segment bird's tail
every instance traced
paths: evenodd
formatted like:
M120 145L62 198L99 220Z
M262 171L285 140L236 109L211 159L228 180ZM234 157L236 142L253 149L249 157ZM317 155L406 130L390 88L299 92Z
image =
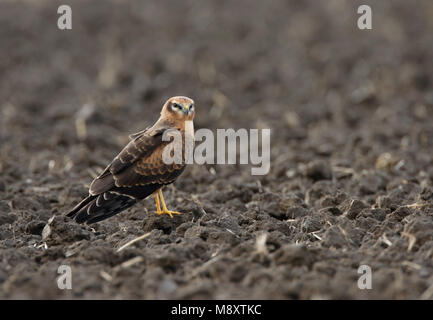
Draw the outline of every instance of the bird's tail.
M94 196L90 195L84 199L65 215L74 219L78 223L84 223L90 224L104 220L119 213L135 204L137 200L131 197L108 191L99 195Z

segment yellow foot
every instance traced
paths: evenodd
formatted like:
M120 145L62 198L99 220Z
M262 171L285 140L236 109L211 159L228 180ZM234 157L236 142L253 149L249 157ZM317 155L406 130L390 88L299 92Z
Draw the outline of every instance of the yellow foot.
M172 218L173 218L173 214L180 215L181 213L177 211L172 211L167 209L161 189L159 189L155 195L156 211L154 212L158 215L167 214ZM161 211L160 200L162 205L162 209Z
M177 211L165 210L166 211L160 210L162 211L156 211L154 212L158 215L168 214L171 218L173 218L173 214L180 215L181 215L181 213Z

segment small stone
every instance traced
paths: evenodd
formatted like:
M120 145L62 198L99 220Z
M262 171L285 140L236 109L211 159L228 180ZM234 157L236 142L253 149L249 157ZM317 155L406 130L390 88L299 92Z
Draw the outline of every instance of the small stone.
M11 209L7 202L3 200L1 201L0 202L0 212L2 215L5 214L9 213L11 210Z
M380 221L384 221L386 217L386 216L389 212L389 210L387 210L380 208L376 208L372 209L366 208L367 209L363 209L361 213L357 216L359 217L361 216L365 218L369 218L370 217L375 219L376 220Z
M319 218L315 217L307 216L303 222L301 226L301 227L303 231L308 233L320 230L322 226L322 224Z
M318 200L328 195L334 194L336 190L335 189L335 185L329 180L321 180L323 181L318 181L313 184L307 191L305 199L307 199L304 201L308 204L313 204Z
M248 273L246 268L242 264L238 264L233 267L230 274L230 280L233 282L238 282L242 281L246 274Z
M282 197L280 195L273 193L266 193L261 197L260 206L260 210L275 218L279 220L283 220L297 216L305 215L304 211L307 211L301 206L305 205L302 199L296 195L292 193L290 193Z
M358 103L365 103L374 101L376 97L376 90L374 84L370 82L369 82L364 85L357 88L351 92L350 97L353 102Z
M279 208L279 203L281 199L279 195L275 193L267 192L260 196L260 210L278 219L284 219L284 217L286 213Z
M0 217L0 225L8 224L12 224L13 222L17 220L17 216L13 213L10 213L6 214L1 214Z
M171 218L167 215L158 215L154 214L147 218L148 219L143 220L143 224L142 227L145 232L149 232L155 229L162 230L164 234L169 234L174 230L181 224L182 224L182 217L179 215L173 215L173 218Z
M277 265L301 266L307 266L307 267L311 266L314 261L312 253L308 249L308 248L302 245L297 245L289 244L283 246L275 252L275 261Z
M352 200L348 199L342 205L342 207L346 207L345 211L344 209L344 214L350 219L355 219L362 210L369 207L365 204L365 203L359 200L353 199Z
M420 194L419 198L424 201L432 200L433 198L433 188L431 187L425 187Z
M405 206L400 206L400 207L396 209L393 213L393 215L397 217L400 220L409 215L413 213L412 209L409 208Z
M381 176L377 174L366 174L360 178L359 185L360 191L362 195L368 195L377 193L380 189L385 190L387 181Z
M201 239L206 241L209 235L209 232L207 228L202 226L198 226L194 225L186 230L184 233L184 238L187 239L192 239L201 238Z
M297 206L301 206L305 205L305 204L302 198L301 198L297 195L293 193L287 193L279 202L279 209L282 211L286 212L290 207Z
M326 195L320 199L320 200L319 204L321 208L334 207L340 205L343 201L347 199L347 195L346 194L341 192L337 192L336 194L332 195Z
M399 161L399 160L389 153L382 153L377 159L375 165L376 169L382 170L387 169L389 169L396 165Z
M323 238L323 242L325 246L330 247L340 248L344 246L346 243L344 236L341 232L337 226L332 226L324 233Z
M319 160L315 161L313 161L307 164L306 168L305 169L305 176L313 180L313 181L326 180L330 180L332 177L332 171L328 162Z
M380 195L382 196L377 197L376 201L376 205L380 208L384 209L388 208L392 210L393 211L397 209L398 207L397 203L390 198L391 197Z
M321 199L319 204L321 208L331 207L339 204L335 201L335 197L331 196L326 196L322 198Z
M320 261L316 263L315 263L313 267L313 270L317 272L325 274L331 277L335 274L336 271L333 266L332 266L326 261Z
M179 226L176 229L176 235L182 237L183 237L186 231L187 230L193 226L193 223L189 222L184 222L186 223L183 223Z
M292 207L287 210L287 218L292 219L294 219L308 215L308 210L304 208L299 206L294 206L296 207Z
M176 291L178 287L176 283L173 281L169 279L164 279L159 285L159 292L163 293L164 294L170 294Z
M334 216L338 216L342 214L341 210L337 207L329 207L325 208L321 209L320 208L319 213L324 213L328 212L332 214Z
M407 228L407 233L415 236L416 240L416 246L419 247L425 245L425 249L428 249L424 252L428 252L431 254L433 247L433 236L432 232L433 226L433 217L418 217L408 223Z

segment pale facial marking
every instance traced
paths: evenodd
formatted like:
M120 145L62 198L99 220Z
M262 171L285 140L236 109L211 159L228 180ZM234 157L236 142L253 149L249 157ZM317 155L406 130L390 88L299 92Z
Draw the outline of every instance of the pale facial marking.
M183 115L183 105L176 100L173 100L172 103L172 107L171 105L172 110L179 114L179 115Z
M194 103L191 99L181 99L184 101L182 101L174 99L171 102L171 109L179 115L182 116L187 116L191 114L195 110Z

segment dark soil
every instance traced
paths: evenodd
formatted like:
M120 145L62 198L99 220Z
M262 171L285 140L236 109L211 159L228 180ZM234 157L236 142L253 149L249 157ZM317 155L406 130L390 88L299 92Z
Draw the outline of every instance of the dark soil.
M72 1L73 30L57 30L57 8L61 1L1 1L0 8L0 298L95 298L268 299L357 298L416 299L433 297L433 41L433 1L138 1ZM170 208L183 212L180 217L156 216L152 197L115 217L91 226L79 225L62 215L85 196L90 182L128 141L128 135L154 123L165 100L174 95L188 95L196 101L195 128L271 128L271 170L267 176L252 176L248 165L190 165L177 182L163 191ZM356 26L358 4L370 4L373 11L373 29L361 31ZM72 290L59 290L56 281L60 264L72 267ZM372 290L358 289L359 265L369 265L373 273ZM151 235L117 253L117 248L149 231ZM87 132L76 130L85 123Z

